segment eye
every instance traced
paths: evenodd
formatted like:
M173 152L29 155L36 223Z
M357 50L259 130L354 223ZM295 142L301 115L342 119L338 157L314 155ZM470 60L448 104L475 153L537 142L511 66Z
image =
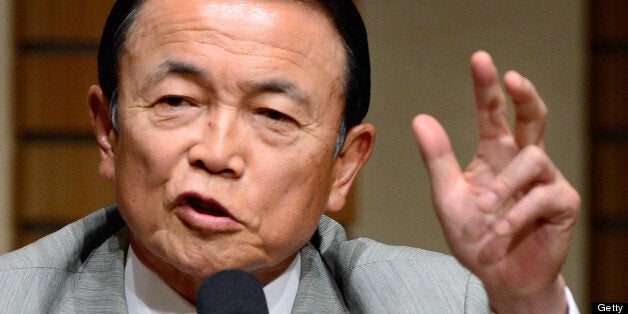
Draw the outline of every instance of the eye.
M166 121L164 120L184 122L185 121L191 121L190 119L197 117L201 114L204 107L186 97L180 96L168 95L160 98L151 105L151 113L156 121Z
M295 119L288 115L279 111L272 109L264 108L258 110L257 113L271 120L278 122L289 122L293 123L298 124Z
M186 97L180 96L172 96L165 96L160 98L153 104L153 108L156 113L164 115L181 114L187 112L194 111L194 109L201 108L194 101L190 100Z
M160 103L167 105L171 107L182 107L187 105L191 105L191 103L184 98L183 97L175 96L168 96L159 100L159 104Z
M264 110L260 110L259 114L261 114L273 120L279 120L288 119L290 118L286 115L278 111L270 109L262 109Z

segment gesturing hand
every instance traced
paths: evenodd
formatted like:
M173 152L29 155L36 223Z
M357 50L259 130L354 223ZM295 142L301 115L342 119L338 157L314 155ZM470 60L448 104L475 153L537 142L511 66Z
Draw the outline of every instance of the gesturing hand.
M468 168L462 172L443 127L429 115L419 115L414 119L413 128L431 181L433 202L450 248L458 260L483 281L493 309L499 312L554 312L567 310L564 292L565 284L559 272L565 260L580 204L579 195L554 165L543 149L543 135L547 109L530 81L511 71L504 76L505 87L514 104L515 110L514 132L511 132L508 122L505 94L500 85L498 73L489 54L480 50L471 57L471 65L476 97L479 140L477 151Z

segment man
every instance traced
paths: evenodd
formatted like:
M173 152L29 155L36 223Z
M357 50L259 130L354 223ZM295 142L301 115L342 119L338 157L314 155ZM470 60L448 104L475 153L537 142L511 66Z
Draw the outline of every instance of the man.
M346 241L341 227L321 214L341 209L357 173L370 156L375 135L374 126L361 123L368 104L370 86L367 42L360 17L350 1L223 0L147 1L117 1L105 28L99 54L99 86L90 87L89 99L95 135L101 151L100 175L115 184L116 203L30 246L0 258L0 307L20 311L85 312L194 311L197 290L205 278L221 270L235 268L251 272L263 284L271 312L488 312L490 307L497 312L567 312L566 286L560 274L579 207L579 197L542 150L546 108L530 82L513 71L504 76L506 88L516 107L514 133L510 132L505 114L505 97L489 54L476 52L471 61L475 87L480 137L477 155L465 172L461 171L442 127L431 117L419 114L412 124L431 179L434 203L453 254L466 269L447 256L415 249L392 247L366 240Z

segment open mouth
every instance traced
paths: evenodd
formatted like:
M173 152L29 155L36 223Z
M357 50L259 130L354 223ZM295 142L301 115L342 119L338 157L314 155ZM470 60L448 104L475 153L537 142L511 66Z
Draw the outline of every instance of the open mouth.
M202 214L209 215L217 217L231 217L225 208L221 206L218 202L211 200L204 199L197 195L182 195L177 202L179 206L189 206L195 211Z
M224 232L232 232L240 230L240 222L223 206L217 201L211 198L202 196L201 194L193 192L187 192L178 196L176 200L176 207L174 211L177 216L184 225L203 234L212 234Z
M197 197L190 197L187 202L195 211L208 215L220 217L229 217L229 214L218 204L214 202L209 201L205 201Z

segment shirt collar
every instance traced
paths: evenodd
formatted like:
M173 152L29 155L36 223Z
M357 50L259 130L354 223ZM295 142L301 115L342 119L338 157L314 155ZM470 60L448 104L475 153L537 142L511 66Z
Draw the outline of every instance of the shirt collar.
M125 267L125 292L127 305L129 313L196 313L196 308L170 287L156 274L145 266L136 256L131 246L129 246ZM300 254L297 254L290 266L277 278L263 288L270 314L290 313L296 298L300 276Z

